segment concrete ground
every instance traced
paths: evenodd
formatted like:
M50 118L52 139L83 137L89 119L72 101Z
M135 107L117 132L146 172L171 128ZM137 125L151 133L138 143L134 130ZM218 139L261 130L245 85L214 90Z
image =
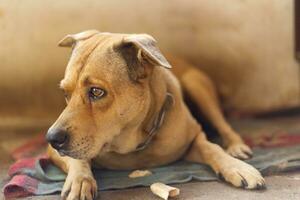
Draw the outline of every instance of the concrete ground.
M229 199L264 200L300 200L300 172L295 172L274 176L266 177L267 189L263 191L249 191L235 188L225 183L219 182L194 182L175 185L179 188L181 192L180 196L173 199L202 200ZM0 130L0 173L1 189L7 177L7 170L9 166L13 161L9 154L12 149L28 139L33 137L33 133L39 131L33 129L21 130ZM132 189L118 190L101 192L98 199L105 200L145 200L160 199L152 194L149 188L136 188ZM30 197L22 199L43 200L53 200L60 199L58 195L52 195L50 196ZM5 199L1 191L0 195L0 199ZM45 128L39 127L38 130L44 129Z

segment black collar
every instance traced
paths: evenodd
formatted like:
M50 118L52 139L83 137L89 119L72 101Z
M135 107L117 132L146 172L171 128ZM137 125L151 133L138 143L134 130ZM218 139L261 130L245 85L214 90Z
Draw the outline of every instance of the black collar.
M172 94L167 92L165 100L160 110L155 118L154 117L153 123L149 130L145 130L148 134L145 141L138 145L136 149L133 151L135 152L143 150L148 146L158 131L158 130L162 125L163 124L166 112L174 103L174 99Z

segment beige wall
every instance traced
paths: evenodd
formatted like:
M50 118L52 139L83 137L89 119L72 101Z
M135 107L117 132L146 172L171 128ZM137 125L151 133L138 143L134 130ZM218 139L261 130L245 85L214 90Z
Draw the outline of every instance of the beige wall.
M263 111L299 105L299 77L298 66L293 57L293 13L292 0L243 0L212 1L206 0L171 0L167 1L159 0L90 0L86 1L72 0L63 1L43 0L8 0L0 0L0 57L1 61L0 72L0 112L2 116L9 116L49 118L54 118L63 107L63 101L62 96L58 89L57 84L62 77L70 50L56 47L57 41L67 34L87 29L98 29L102 31L117 32L147 32L156 37L162 49L181 55L207 71L216 82L220 90L225 108L249 112L254 111Z

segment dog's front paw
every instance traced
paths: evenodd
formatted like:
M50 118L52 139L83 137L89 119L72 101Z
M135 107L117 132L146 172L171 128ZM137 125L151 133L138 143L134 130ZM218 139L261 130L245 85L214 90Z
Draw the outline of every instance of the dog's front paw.
M265 189L265 181L263 177L261 176L260 172L250 165L244 162L234 158L230 157L224 161L217 173L220 179L222 179L232 184L237 187L241 187L247 189Z
M249 159L251 158L253 154L251 150L247 145L242 142L237 142L239 143L234 143L229 145L226 151L228 154L236 158L244 160Z
M97 184L91 173L87 172L85 173L81 171L74 172L69 172L64 185L63 188L61 195L63 200L94 200L97 195Z

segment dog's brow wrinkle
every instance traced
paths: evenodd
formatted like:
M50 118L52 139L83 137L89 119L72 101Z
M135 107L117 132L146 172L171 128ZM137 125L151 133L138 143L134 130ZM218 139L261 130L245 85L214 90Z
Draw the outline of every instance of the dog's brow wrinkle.
M83 80L83 85L86 86L95 84L99 84L98 83L97 79L95 79L89 76L86 76Z
M80 98L82 102L82 104L86 104L85 98L84 95L83 96L81 93Z
M90 78L88 75L86 78L85 76L83 83L85 86L90 84L91 83Z

